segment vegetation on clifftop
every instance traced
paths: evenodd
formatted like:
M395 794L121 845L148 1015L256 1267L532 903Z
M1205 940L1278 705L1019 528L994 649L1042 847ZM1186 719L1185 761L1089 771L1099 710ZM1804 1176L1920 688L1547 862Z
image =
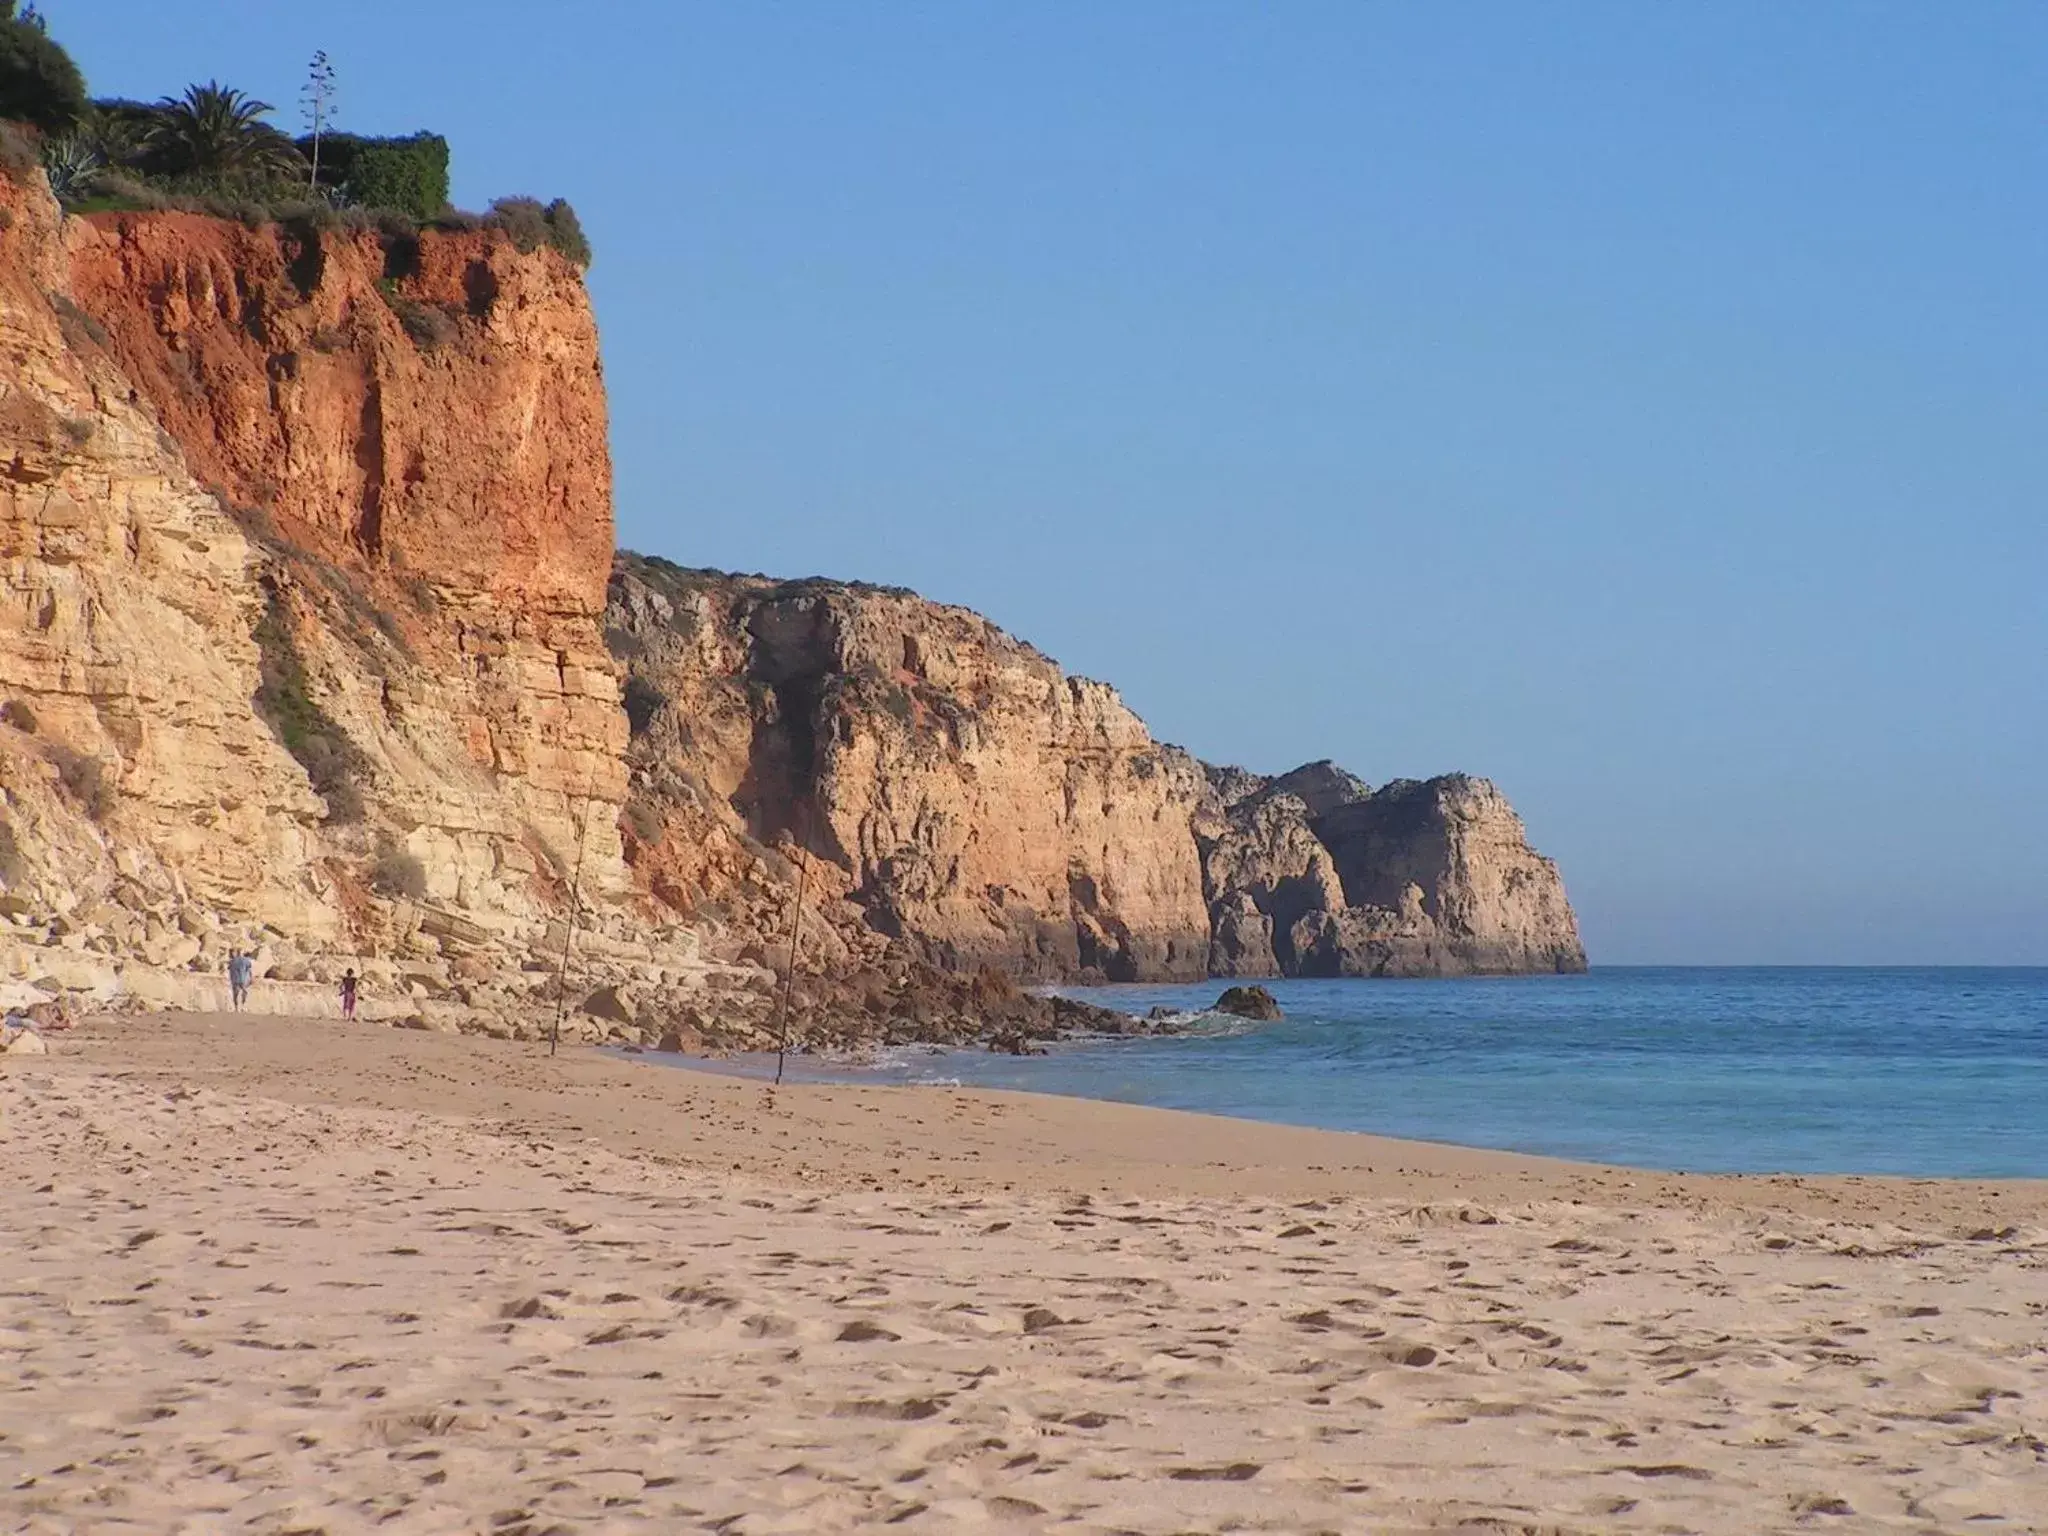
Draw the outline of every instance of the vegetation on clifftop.
M449 145L443 136L423 131L406 136L377 138L343 133L323 134L318 145L317 183L325 195L339 205L391 211L426 224L449 210ZM316 147L310 136L297 141L297 151L311 161Z
M48 35L44 21L32 5L18 15L15 0L0 0L0 117L29 124L45 133L61 133L75 126L90 108L83 77L68 53Z
M716 588L733 582L756 583L772 589L775 598L828 594L835 591L878 594L899 598L919 598L919 594L910 588L845 578L822 577L776 578L759 573L731 572L717 569L685 567L662 556L644 554L621 548L615 555L615 571L639 578L674 602L685 593Z
M315 57L307 93L312 133L295 141L269 120L275 107L238 88L210 80L154 102L89 98L81 72L32 8L16 16L16 0L0 0L0 162L19 172L39 159L55 194L68 212L183 210L237 219L252 226L298 221L321 227L349 224L409 235L425 228L501 230L523 253L550 246L581 267L591 262L591 247L570 204L521 196L498 200L484 215L464 214L449 205L449 144L430 131L386 138L331 131L335 77L323 54Z

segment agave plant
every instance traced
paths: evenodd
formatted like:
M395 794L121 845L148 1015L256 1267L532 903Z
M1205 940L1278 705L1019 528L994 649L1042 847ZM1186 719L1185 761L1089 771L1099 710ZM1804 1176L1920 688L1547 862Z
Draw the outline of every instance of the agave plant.
M107 168L107 160L98 147L84 134L74 132L46 139L41 147L41 161L53 194L63 203L76 202L91 194L99 174Z
M275 109L239 90L210 82L189 87L182 97L159 101L149 129L146 152L148 168L159 175L205 179L259 180L270 177L304 177L306 164L284 133L261 120Z

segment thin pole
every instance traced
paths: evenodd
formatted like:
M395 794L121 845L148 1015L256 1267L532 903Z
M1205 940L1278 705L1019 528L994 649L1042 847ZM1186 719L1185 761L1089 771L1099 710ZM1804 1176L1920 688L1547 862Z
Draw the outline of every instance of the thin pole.
M557 989L557 1009L551 1030L549 1055L553 1057L557 1052L560 1030L566 1009L566 972L580 904L580 883L587 847L587 818L594 787L597 759L594 754L586 781L586 788L579 820L579 847L572 882L571 898L562 954L558 966Z
M777 1067L774 1082L778 1086L783 1080L788 1042L789 1010L791 994L796 966L802 914L802 903L808 872L808 849L799 844L800 864L792 919L789 957L782 996Z

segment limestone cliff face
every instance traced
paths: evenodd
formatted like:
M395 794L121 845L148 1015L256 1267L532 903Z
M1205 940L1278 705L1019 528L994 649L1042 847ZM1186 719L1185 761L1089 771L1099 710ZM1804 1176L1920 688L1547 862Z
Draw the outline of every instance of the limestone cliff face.
M60 306L65 278L56 207L39 184L0 183L0 460L0 747L13 809L11 886L22 887L40 869L62 890L125 879L168 894L175 887L321 932L336 927L311 829L323 809L297 765L247 705L257 686L258 650L251 636L262 594L250 575L255 555L237 526L185 470L181 458L76 310Z
M486 231L390 239L362 230L243 225L174 212L62 218L39 176L0 178L0 970L62 983L137 955L153 969L216 975L230 931L274 954L280 984L313 986L327 957L375 958L374 982L493 1023L539 1000L573 879L584 890L583 940L611 1029L658 1039L689 995L705 1026L759 1026L798 883L805 889L802 965L838 980L811 1000L824 1028L943 1029L921 965L1115 979L1575 968L1584 964L1560 883L1491 786L1463 779L1372 789L1324 764L1274 780L1204 765L1153 738L1110 687L1076 677L975 614L891 589L714 575L613 553L603 391L594 323L575 267Z
M627 891L617 830L626 728L598 626L611 552L610 489L595 330L576 270L550 251L521 254L495 233L429 235L390 247L366 232L260 229L179 213L62 218L38 178L0 181L0 652L0 732L21 817L37 817L38 835L14 834L17 890L45 873L51 892L140 883L315 940L419 944L417 900L460 912L484 932L531 930L559 906L584 833L585 883L600 895Z
M1392 783L1376 791L1330 764L1314 764L1272 781L1249 779L1239 770L1212 770L1212 798L1202 835L1205 881L1213 922L1211 969L1228 975L1400 976L1585 970L1586 959L1556 865L1530 848L1522 821L1492 783L1462 775Z
M941 966L995 965L1030 975L1160 979L1197 975L1422 975L1585 968L1574 921L1554 865L1529 849L1520 820L1492 785L1461 777L1372 788L1328 762L1275 778L1203 765L1154 739L1108 688L1074 677L976 615L898 591L820 581L778 583L621 556L611 591L606 637L629 670L625 699L634 730L629 855L644 886L672 907L766 938L784 933L797 848L810 853L809 950L820 964L873 963L885 939Z
M368 231L262 228L171 212L66 221L69 295L107 334L106 350L182 450L187 465L252 531L320 688L321 702L362 755L362 795L425 869L429 895L482 910L530 913L549 904L587 832L586 872L602 890L621 885L615 812L624 788L615 677L597 630L612 547L609 461L596 331L578 271L552 250L521 253L496 233L436 233L391 241Z
M108 331L107 349L180 445L195 476L243 506L260 508L305 547L461 595L490 595L527 619L590 619L601 607L612 554L610 476L598 337L579 271L551 248L522 253L497 231L439 232L396 238L365 230L286 225L251 229L227 220L182 213L119 213L65 221L69 296Z
M1205 787L1198 765L1183 752L1157 743L1108 686L1064 674L1056 664L975 614L895 591L825 582L774 583L623 558L612 586L609 638L632 672L627 688L651 818L703 803L730 809L730 837L801 844L875 929L934 962L959 967L992 964L1038 977L1096 972L1112 979L1198 976L1207 965L1208 925L1190 822ZM679 900L719 899L718 881L697 870ZM677 858L656 839L647 860L672 880Z

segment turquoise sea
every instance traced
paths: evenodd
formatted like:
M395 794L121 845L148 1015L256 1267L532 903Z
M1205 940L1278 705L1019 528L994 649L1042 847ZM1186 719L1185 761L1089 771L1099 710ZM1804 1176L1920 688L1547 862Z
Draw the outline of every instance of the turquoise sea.
M806 1060L801 1075L871 1081L938 1081L1055 1093L1664 1169L2048 1177L2048 969L1599 968L1585 976L1411 981L1272 981L1286 1020L1253 1026L1211 1018L1190 1036L1066 1043L1042 1057L1018 1058L975 1051L892 1050L873 1066L828 1069ZM1071 994L1131 1012L1205 1007L1226 983L1096 988Z

